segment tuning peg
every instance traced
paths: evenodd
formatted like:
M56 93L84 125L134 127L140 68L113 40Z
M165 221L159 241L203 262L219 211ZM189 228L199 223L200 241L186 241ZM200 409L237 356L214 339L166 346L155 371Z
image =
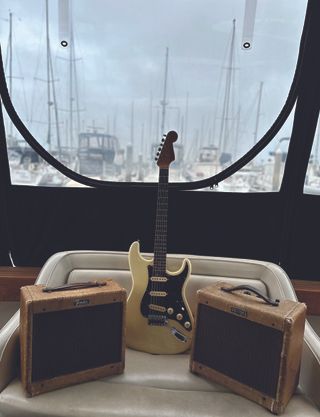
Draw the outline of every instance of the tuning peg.
M159 158L155 158L155 161L159 160L157 159Z
M161 151L162 148L160 147L159 146L158 151Z
M162 141L163 143L165 140L165 138L163 138Z

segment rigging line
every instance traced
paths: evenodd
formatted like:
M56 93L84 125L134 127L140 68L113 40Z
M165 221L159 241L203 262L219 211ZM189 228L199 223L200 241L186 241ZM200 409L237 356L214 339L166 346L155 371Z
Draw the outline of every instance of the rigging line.
M77 136L80 132L80 116L79 97L79 91L78 84L77 71L77 67L75 61L74 64L73 69L74 75L73 73L74 78L75 96L76 105L77 121Z
M32 96L31 100L30 119L31 124L33 121L33 115L35 103L35 95L36 97L35 90L35 85L36 79L38 75L40 63L41 54L40 51L42 40L44 36L44 10L42 10L42 16L41 23L42 21L41 31L41 35L39 36L38 49L36 65L35 73L33 83Z
M19 72L21 80L22 86L22 90L24 106L25 108L26 120L29 120L29 115L27 99L25 85L23 75L21 62L20 57L16 51L15 53L16 59L18 64ZM13 34L14 39L16 42L15 35L15 34Z
M232 131L233 132L235 132L235 129L237 125L237 118L235 113L234 116L230 117L229 118L229 123L227 127L226 128L226 135L228 138L232 137ZM230 150L231 156L231 161L234 157L234 156ZM234 144L235 142L236 141L231 142ZM235 134L233 137L234 138L235 138Z
M251 120L253 116L253 110L255 107L258 100L259 91L255 95L253 100L252 100L250 105L249 105L245 114L243 117L244 122L242 122L244 129L247 129L247 126L248 124Z
M9 33L7 45L6 54L5 62L5 66L4 67L6 73L7 71L7 69L9 61L9 57L10 43L10 33Z
M236 78L236 71L234 70L232 74L231 81L231 116L232 120L231 125L231 131L232 145L232 151L230 151L232 155L232 160L236 159L234 154L233 156L234 150L236 133L235 129L236 123L235 125L237 111L236 113L236 102L237 100L239 104L240 102L239 85L239 79L238 75ZM234 63L239 62L239 59L237 62L237 53L238 49L236 48L235 47L234 56ZM237 38L234 39L237 40Z
M168 72L169 78L171 81L171 83L167 83L170 85L172 93L170 94L171 100L173 100L175 104L176 107L179 107L179 99L176 98L178 97L177 90L175 80L174 73L172 69L173 63L171 57L171 64L168 69Z
M56 96L56 92L53 67L52 59L52 55L50 51L49 56L49 62L50 74L52 82L52 91L53 101L54 113L56 124L56 138L57 142L59 159L61 160L61 140L60 135L59 118L57 100Z
M215 143L216 131L216 124L218 119L217 114L218 116L218 104L220 100L220 96L222 88L222 81L224 73L225 68L225 64L227 60L227 58L229 47L225 48L225 53L223 59L223 64L220 68L218 83L218 88L217 93L215 99L215 103L213 120L213 124L212 129L213 129L212 138L213 138L212 143L214 145L219 146L219 143ZM231 44L232 33L231 35L230 33L230 37L228 40L227 45Z

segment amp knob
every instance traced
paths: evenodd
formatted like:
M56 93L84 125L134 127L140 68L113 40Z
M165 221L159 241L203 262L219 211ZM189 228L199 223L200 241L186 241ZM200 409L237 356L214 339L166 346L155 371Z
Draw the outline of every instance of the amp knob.
M174 311L173 308L172 309L171 307L167 309L168 314L171 315L172 315Z
M187 321L187 322L184 323L185 328L187 328L187 329L191 327L191 323Z
M182 320L183 316L183 315L179 313L179 314L176 315L176 319L178 320Z

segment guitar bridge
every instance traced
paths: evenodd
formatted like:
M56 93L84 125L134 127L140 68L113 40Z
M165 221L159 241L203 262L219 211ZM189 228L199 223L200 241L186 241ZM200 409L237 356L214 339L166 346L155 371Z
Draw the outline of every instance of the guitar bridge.
M166 326L168 322L167 317L164 315L149 314L148 317L148 324L154 326Z

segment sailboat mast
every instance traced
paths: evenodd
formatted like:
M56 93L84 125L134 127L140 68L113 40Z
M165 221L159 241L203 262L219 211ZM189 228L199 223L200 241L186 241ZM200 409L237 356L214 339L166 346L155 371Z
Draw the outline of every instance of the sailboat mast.
M169 51L168 47L166 47L165 66L164 88L163 91L163 100L159 102L162 108L161 130L161 134L165 133L164 132L165 126L166 106L168 105L167 98L167 87L168 67L168 61Z
M235 141L234 154L234 158L237 159L238 149L239 140L240 132L240 119L241 111L241 107L240 105L238 106L237 117L236 130Z
M77 117L76 122L76 128L77 138L80 131L80 114L79 95L78 80L77 73L77 69L75 52L75 48L73 42L72 43L73 53L74 58L73 73L74 79L75 95L76 113ZM74 39L73 28L73 26L72 25L72 42Z
M58 115L58 111L55 90L54 82L53 69L52 59L50 45L49 20L49 5L48 0L46 0L46 29L47 63L47 98L48 124L47 141L50 152L52 149L52 127L51 106L53 105L56 127L57 142L57 146L59 151L59 157L61 157L61 150L60 135ZM52 100L51 97L51 83L52 85Z
M228 146L230 129L229 124L230 118L229 114L230 110L230 100L231 90L232 76L234 68L233 66L234 58L235 33L235 24L237 20L233 19L233 25L231 43L227 69L226 84L224 99L223 109L221 121L219 140L219 149L220 153L228 151Z
M132 101L131 104L131 114L130 131L130 141L132 146L134 146L134 101Z
M184 126L184 135L186 139L188 136L188 124L189 106L189 92L187 92L186 95L185 111ZM182 138L183 140L183 137Z
M46 0L46 44L47 60L46 64L47 68L47 107L48 117L47 115L48 121L47 142L49 149L50 151L51 149L51 98L50 83L51 79L50 74L50 48L49 27L49 17L48 4L48 0Z
M67 58L68 64L68 96L67 111L69 115L68 118L69 145L71 148L78 147L79 143L74 140L75 135L77 139L81 128L80 117L80 112L83 111L80 107L79 102L79 95L78 82L76 61L78 60L75 55L75 41L73 21L73 7L72 0L67 3L67 10L63 10L64 13L67 14L67 21L66 26L68 27L67 31L69 38L69 57ZM74 117L74 113L76 113L76 120Z
M259 92L258 101L257 111L255 127L254 136L254 146L257 142L257 139L259 123L259 119L261 114L260 112L261 106L261 102L263 86L263 82L260 82Z
M70 39L69 60L69 134L70 146L72 149L74 144L73 141L73 71L74 49L74 43L73 28L72 17L70 20ZM72 6L70 2L70 10Z
M152 133L153 115L153 111L152 113L153 105L153 95L151 90L149 100L149 113L148 130L148 140L150 141L152 137Z
M117 134L117 127L118 111L118 107L116 106L114 110L113 121L113 135L116 136Z
M56 128L57 144L59 155L60 160L61 160L62 152L61 146L60 133L59 120L57 103L55 87L54 80L53 70L52 57L50 52L49 56L50 60L50 68L52 84L52 94L53 100L52 104L53 104L55 120Z

